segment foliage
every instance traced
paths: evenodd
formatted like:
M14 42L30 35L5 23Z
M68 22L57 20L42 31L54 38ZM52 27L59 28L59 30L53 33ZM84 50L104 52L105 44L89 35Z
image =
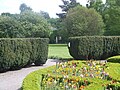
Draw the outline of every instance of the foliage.
M32 45L32 49L31 56L32 56L31 60L34 60L35 65L38 65L45 64L46 61L48 56L48 46L49 40L45 38L41 39L36 39L36 42L33 38L33 40L31 40Z
M110 57L106 60L109 62L111 62L120 63L120 54L119 56L116 56Z
M50 36L50 26L45 19L41 16L39 15L41 14L30 11L25 11L20 14L10 14L11 15L7 16L9 14L3 14L5 15L0 16L0 37L4 38L8 37L7 38L9 37L11 38L24 37L38 37L45 38Z
M4 38L2 37L7 38L11 38L24 37L24 30L21 24L16 20L8 16L0 16L0 38Z
M59 13L55 15L57 15L61 18L65 18L66 16L66 12L68 12L68 10L75 7L79 5L79 3L75 0L62 0L62 1L64 5L59 5L59 6L62 10L63 11L65 12L63 13Z
M120 26L119 28L120 18L120 0L106 0L105 4L103 4L102 0L88 0L89 5L88 3L87 7L89 8L93 8L102 15L104 23L105 23L105 31L104 35L107 36L119 36L120 34L120 29L119 31Z
M50 23L53 28L53 30L61 30L61 27L63 27L63 25L61 25L61 22L59 18L49 18L51 19L47 19L48 23Z
M23 37L35 37L48 38L50 35L50 30L51 30L50 26L47 22L44 17L42 17L40 13L33 12L33 11L25 8L25 5L24 8L25 10L20 13L21 14L14 14L6 13L2 13L0 17L0 37L4 38L8 37L12 38ZM26 8L29 8L27 6L26 6Z
M102 14L105 8L104 4L103 4L102 0L88 0L88 4L86 4L87 8L93 8L98 12L101 14Z
M44 38L49 37L50 33L50 27L46 20L42 17L41 17L39 13L36 13L31 11L27 11L22 13L21 12L20 18L20 22L26 32L25 31L25 36L28 37L39 37Z
M106 30L104 35L111 36L109 35L114 36L119 36L120 34L120 24L119 26L120 20L120 6L114 6L110 8L105 11L103 15L104 21L106 25Z
M1 16L10 16L12 14L8 13L1 13Z
M46 19L50 19L50 17L48 13L43 11L40 11L40 15L44 17Z
M55 44L56 42L56 37L59 37L60 35L58 30L53 30L53 31L50 36L50 42L51 44ZM58 41L59 43L59 40Z
M50 43L56 43L56 37L58 37L58 40L60 36L62 38L57 42L60 43L66 43L68 38L67 31L64 27L64 26L60 19L58 18L50 18L49 20L48 18L48 23L50 23L52 27L52 31L53 30L51 33L50 38Z
M56 13L57 16L59 16L59 18L56 25L57 25L57 29L56 27L54 27L58 30L54 32L51 36L50 41L54 42L55 38L55 36L59 37L57 38L62 37L62 39L60 43L66 43L68 40L68 33L63 22L64 22L62 19L66 18L67 13L70 9L80 5L76 0L62 0L63 4L64 5L60 5L58 6L62 9L63 13ZM57 33L57 34L54 33L58 32Z
M101 15L100 15L93 9L88 9L84 7L79 6L77 7L76 7L70 10L67 14L66 18L64 20L64 25L66 26L68 33L69 37L78 36L85 36L98 35L102 35L104 32L104 23L103 23Z
M19 8L21 12L21 13L27 10L32 11L32 8L27 6L25 3L22 3Z
M58 81L62 81L62 76L65 83L66 82L68 77L69 78L68 82L69 81L73 80L72 85L75 85L75 82L79 82L80 79L80 83L77 84L82 84L82 87L79 88L83 90L83 85L84 87L84 90L99 90L97 89L101 90L110 89L110 87L108 87L113 85L112 89L117 90L119 90L120 86L120 81L119 74L120 76L119 68L120 70L120 64L114 63L107 63L107 64L103 62L91 62L87 61L89 62L79 61L72 61L70 62L60 63L56 64L56 66L49 67L44 69L38 70L31 73L27 76L26 77L23 82L22 87L23 90L42 90L41 84L42 85L48 82L49 86L44 85L47 87L45 88L52 86L49 84L52 84L56 83ZM96 77L95 78L91 78L83 77L81 79L82 74L80 77L73 76L75 75L69 76L63 76L68 72L71 74L74 74L75 72L77 73L81 73L76 71L84 69L85 72L85 70L89 70L88 68L93 66L92 65L96 65L92 67L98 71L99 72L95 74L101 73L99 71L99 70L105 73L107 72L111 79L105 80L107 79L100 79ZM114 74L115 70L118 70L118 71L116 75ZM73 73L70 73L72 69L73 69ZM73 68L66 68L70 66L69 65ZM44 83L45 80L49 80L48 81ZM57 79L55 82L52 80L54 80ZM87 67L87 65L91 65L90 66ZM52 88L55 86L53 85L52 87ZM67 89L65 90L69 90L71 89ZM73 89L71 90L75 90L77 89ZM70 71L67 71L68 70L70 69ZM63 72L63 74L60 74L61 73ZM84 85L86 84L86 86L84 86ZM101 69L104 68L103 70ZM111 70L112 67L112 72ZM63 85L62 83L60 84ZM56 71L56 75L55 73ZM58 72L59 74L57 74ZM53 83L51 83L52 81ZM71 83L70 81L69 83ZM85 83L89 83L87 84ZM47 88L46 90L48 90ZM51 89L53 90L55 89ZM74 66L71 66L72 65ZM46 75L48 76L45 76ZM58 83L57 84L58 86Z
M37 65L44 64L46 62L48 53L48 39L32 38L26 38L28 39L22 38L1 38L0 41L0 72L2 72L12 69L12 70L17 69L19 69L29 64L34 63Z
M106 0L106 3L105 3L108 8L115 6L120 6L120 1L118 0Z
M120 37L118 36L119 37L105 36L107 37L103 36L82 36L80 37L73 37L69 39L70 44L69 51L71 56L72 56L76 59L101 59L103 60L111 56L118 55L120 54Z

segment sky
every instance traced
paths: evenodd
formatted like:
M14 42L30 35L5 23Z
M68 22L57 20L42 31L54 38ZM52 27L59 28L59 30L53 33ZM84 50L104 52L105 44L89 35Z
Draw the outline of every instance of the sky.
M13 14L18 13L20 13L19 7L22 3L26 3L25 4L33 9L33 11L38 12L43 11L48 12L51 18L56 18L56 16L57 18L56 13L60 13L61 11L61 7L60 9L59 5L63 5L62 1L60 0L0 0L0 14L4 12L8 12ZM76 1L81 3L79 4L82 4L84 7L86 4L87 0L78 0ZM105 0L102 1L105 2Z

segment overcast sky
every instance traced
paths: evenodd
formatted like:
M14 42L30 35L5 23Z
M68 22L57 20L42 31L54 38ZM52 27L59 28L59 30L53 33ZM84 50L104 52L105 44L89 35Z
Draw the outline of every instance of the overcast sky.
M59 5L63 5L62 1L60 0L0 0L0 13L7 12L9 12L13 14L16 13L20 13L19 8L20 4L24 3L28 6L29 6L34 10L32 11L39 12L40 12L40 10L44 11L49 13L50 17L55 17L53 18L57 17L56 14L57 13L61 12L61 8L60 10ZM85 6L86 5L86 1L88 0L76 0L81 4ZM106 0L102 0L104 1Z

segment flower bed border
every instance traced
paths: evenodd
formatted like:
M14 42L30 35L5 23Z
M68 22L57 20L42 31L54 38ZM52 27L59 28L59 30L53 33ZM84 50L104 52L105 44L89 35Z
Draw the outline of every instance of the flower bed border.
M42 90L39 88L41 88L40 84L41 82L42 74L48 74L48 70L51 70L55 68L55 66L50 66L52 67L49 67L35 71L26 76L27 77L23 80L22 89L23 90ZM85 89L86 90L94 90L92 89L97 90L99 89L100 90L105 90L103 89L107 86L104 87L104 85L108 85L112 82L111 81L98 79L94 78L90 79L89 78L89 82L90 82L92 83L88 85ZM110 74L114 80L116 80L120 82L119 72L117 75L114 70L112 74L111 72ZM110 63L109 62L110 68L116 66L116 65L119 66L120 66L120 64L118 63L114 65L114 63ZM110 69L109 70L105 70L109 72L110 71L112 70ZM120 84L117 85L119 88L120 86ZM115 86L114 84L110 84L113 85ZM116 68L115 69L116 71Z

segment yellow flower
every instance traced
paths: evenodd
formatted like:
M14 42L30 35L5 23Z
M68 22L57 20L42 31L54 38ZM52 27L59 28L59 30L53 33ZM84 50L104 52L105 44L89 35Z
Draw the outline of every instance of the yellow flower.
M76 82L80 81L79 80L79 78L76 78Z
M99 70L97 73L96 71L96 74L100 74Z
M96 78L99 78L97 75Z
M69 83L68 85L71 86L73 84Z
M88 74L84 75L87 77L88 77Z

